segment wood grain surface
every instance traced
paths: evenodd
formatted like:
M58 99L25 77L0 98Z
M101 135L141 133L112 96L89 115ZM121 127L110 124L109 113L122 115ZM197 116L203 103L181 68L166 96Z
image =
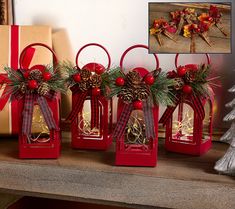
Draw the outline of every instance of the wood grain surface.
M158 207L167 208L178 208L182 209L186 208L223 209L235 208L235 183L234 178L227 176L217 174L213 169L214 164L224 153L228 146L218 142L214 142L213 147L207 154L201 157L196 157L165 152L162 139L160 143L158 157L158 164L156 168L136 167L120 167L114 166L115 155L114 143L110 150L105 152L94 151L74 150L70 149L70 143L69 134L63 138L62 154L60 158L56 160L21 160L17 159L17 141L12 139L4 140L0 140L0 190L3 191L16 194L76 201L129 207L136 208L154 208Z

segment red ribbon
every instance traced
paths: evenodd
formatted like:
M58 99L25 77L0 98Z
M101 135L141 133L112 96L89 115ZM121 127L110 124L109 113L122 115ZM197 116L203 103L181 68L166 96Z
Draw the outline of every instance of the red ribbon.
M77 100L76 102L75 100L75 106L73 106L73 108L66 120L70 120L73 121L78 117L78 113L81 113L84 105L84 103L88 95L90 95L90 94L89 90L83 92L81 91L80 90L78 85L73 85L75 86L71 87L71 90L73 94L78 94L79 96ZM99 119L100 115L99 106L99 98L100 97L91 95L91 129L96 128L94 127L98 128L99 126Z
M16 70L18 69L19 49L19 26L15 25L13 25L9 28L11 28L10 39L10 55L9 55L11 60L10 61L10 67ZM18 133L18 102L16 101L12 101L11 104L11 113L12 129L12 133ZM6 105L9 99L10 95L8 95L9 87L5 87L5 88L0 99L0 111L4 110L3 109ZM1 74L0 77L0 83L3 84L7 79L7 75L5 74Z
M179 104L187 100L190 100L190 102L201 120L203 120L205 117L205 112L201 97L192 95L190 97L185 100L184 98L180 97L176 97L176 102L175 106L173 106L167 107L167 108L159 121L159 123L161 123L165 126L167 122L168 121Z

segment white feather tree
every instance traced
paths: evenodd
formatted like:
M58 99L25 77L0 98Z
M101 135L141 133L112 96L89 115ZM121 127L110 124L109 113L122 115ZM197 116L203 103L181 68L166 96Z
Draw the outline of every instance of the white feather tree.
M235 176L235 99L232 100L232 101L226 104L226 107L230 107L234 109L224 117L224 121L233 121L231 126L229 130L222 136L220 140L222 141L230 144L230 146L223 157L216 162L214 169L218 171L220 173L222 173ZM235 93L235 85L227 91L230 91L228 92Z

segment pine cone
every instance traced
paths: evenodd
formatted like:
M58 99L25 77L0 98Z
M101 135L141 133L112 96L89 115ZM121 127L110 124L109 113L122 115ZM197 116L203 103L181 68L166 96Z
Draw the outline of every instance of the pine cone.
M101 86L102 80L100 75L95 74L91 76L93 77L90 78L90 84L92 88L99 87Z
M38 80L36 81L41 81L42 79L42 72L40 70L36 69L31 71L30 71L29 75L29 79Z
M80 90L83 91L87 91L90 87L90 85L89 81L86 81L78 83L79 87Z
M124 87L119 94L119 97L125 102L131 103L134 99L134 94L133 89L129 88L126 88Z
M50 91L49 84L45 83L47 82L42 82L38 88L37 91L40 96L44 96Z
M135 71L130 71L126 76L127 85L132 86L136 86L140 84L142 80L142 79L139 73Z
M175 90L179 90L182 89L182 88L184 84L184 80L181 78L175 78L175 80L177 84L174 86Z
M25 83L22 82L20 85L19 90L20 88L21 93L25 94L27 88Z
M145 85L141 85L140 87L135 89L134 91L135 99L139 100L143 101L141 100L146 100L150 94L150 89Z
M190 83L194 81L195 77L195 73L188 71L185 76L185 81L188 83Z
M81 70L80 71L81 79L84 81L88 81L90 79L91 73L89 70L83 69Z

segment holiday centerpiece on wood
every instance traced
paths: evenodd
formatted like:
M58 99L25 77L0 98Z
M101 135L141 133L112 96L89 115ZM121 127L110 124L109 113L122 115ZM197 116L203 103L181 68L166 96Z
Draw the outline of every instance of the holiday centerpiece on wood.
M9 67L4 67L7 74L5 80L3 81L6 85L3 97L9 98L13 101L17 100L18 103L19 118L18 120L20 129L19 132L19 158L55 158L59 157L60 151L60 132L59 125L60 121L59 100L59 92L64 90L64 82L60 75L57 67L41 65L40 64L29 67L34 55L36 49L33 47L38 46L44 47L53 53L55 63L57 63L56 55L52 49L46 45L41 43L33 43L24 48L20 56L20 69L16 70ZM34 129L42 131L35 133Z
M175 80L177 83L174 88L172 93L175 95L175 106L168 107L161 118L159 122L166 126L166 131L165 148L169 151L195 155L200 155L208 151L211 147L212 131L213 103L213 93L209 85L212 84L208 78L210 71L210 58L206 53L208 64L197 65L195 64L188 64L184 66L178 66L178 53L175 59L176 71L171 71L168 73L168 77Z
M76 66L74 67L70 65L64 65L64 69L68 72L68 77L67 82L72 92L72 110L67 119L71 121L72 148L106 150L112 142L112 99L106 99L105 94L106 90L104 86L103 79L107 74L105 73L110 69L111 60L110 56L108 52L102 45L95 43L91 43L82 47L78 52L76 58ZM78 65L78 60L79 56L83 49L90 46L97 46L104 50L108 57L108 66L106 69L102 64L93 62L85 65L81 68Z
M137 67L124 74L123 63L124 58L129 51L136 48L143 48L148 49L148 47L144 45L134 45L126 50L121 57L120 67L109 71L108 82L110 90L109 97L118 96L117 123L113 133L113 138L116 139L116 158L115 165L138 166L156 166L157 158L158 132L158 105L160 102L165 103L168 105L173 104L169 92L169 86L173 85L174 81L167 78L165 73L161 72L157 55L153 54L157 62L157 66L155 70L151 72L142 67Z

